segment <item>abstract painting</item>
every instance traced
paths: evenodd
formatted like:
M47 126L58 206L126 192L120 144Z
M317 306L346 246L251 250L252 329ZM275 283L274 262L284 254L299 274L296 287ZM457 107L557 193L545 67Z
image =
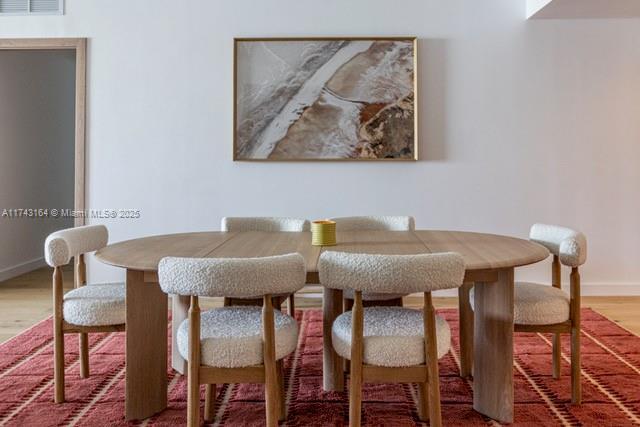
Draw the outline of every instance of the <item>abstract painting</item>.
M417 160L416 61L416 39L411 37L399 38L368 38L234 39L234 160Z

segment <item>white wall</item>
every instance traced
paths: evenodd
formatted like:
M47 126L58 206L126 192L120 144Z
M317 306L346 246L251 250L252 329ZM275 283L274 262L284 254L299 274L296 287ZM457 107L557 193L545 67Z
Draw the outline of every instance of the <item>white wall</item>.
M392 4L381 0L277 0L189 1L181 11L175 1L161 0L68 0L66 16L0 18L0 36L89 36L88 204L93 208L134 208L142 210L141 220L108 220L112 241L159 233L217 229L223 215L287 215L320 218L332 215L409 213L416 216L418 227L473 230L526 236L531 223L538 221L566 224L583 230L590 239L590 256L582 275L585 284L640 284L640 220L640 27L637 20L526 22L526 0L403 0ZM420 161L413 163L232 163L232 37L237 36L307 36L311 35L417 35L420 39ZM122 272L92 262L93 279L122 277ZM520 271L521 278L548 278L547 265ZM333 191L312 191L321 186Z
M4 209L19 208L73 208L74 175L75 69L75 53L71 51L0 51L0 215ZM8 218L0 216L0 280L4 280L43 265L43 243L49 233L58 229L73 226L73 219Z

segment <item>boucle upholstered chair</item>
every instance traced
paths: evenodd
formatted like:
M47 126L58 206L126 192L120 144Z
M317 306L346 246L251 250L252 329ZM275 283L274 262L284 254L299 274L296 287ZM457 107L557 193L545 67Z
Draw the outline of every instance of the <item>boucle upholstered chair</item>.
M278 419L284 420L286 411L284 400L284 382L280 360L295 350L297 344L298 326L294 318L274 309L271 295L295 292L304 286L306 275L304 259L299 253L261 258L213 258L205 259L164 257L159 264L159 281L163 292L191 297L189 316L179 327L177 338L178 351L188 362L188 408L187 421L189 426L199 425L200 384L206 384L204 419L210 422L214 417L215 384L226 383L265 383L266 423L269 427L277 425ZM251 297L263 294L263 306L238 306L217 308L200 313L198 296L220 297L225 296L240 298Z
M459 254L451 253L412 255L372 255L335 252L323 252L319 262L319 276L322 285L333 289L353 290L355 298L353 310L344 313L337 318L332 327L332 340L335 351L342 357L350 360L350 426L360 426L362 387L363 382L386 382L419 383L419 415L423 421L429 420L431 426L441 426L438 360L450 350L450 330L446 321L434 313L431 291L460 287L463 281L465 270L464 260ZM400 307L362 307L362 292L386 293L399 291L405 293L424 292L424 310L416 310Z
M554 333L552 349L552 370L554 379L560 378L561 356L561 333L571 333L571 379L572 403L577 404L581 403L580 363L580 277L578 268L586 262L587 248L586 237L580 232L560 226L541 224L534 224L530 231L530 239L544 246L553 254L552 269L552 286L526 282L516 282L514 292L514 332ZM570 292L568 296L561 288L561 264L571 268L570 281ZM470 299L473 307L473 293Z
M350 217L344 217L332 218L336 223L336 231L411 231L415 230L415 219L411 216L354 216ZM377 305L402 306L402 300L403 294L381 294L363 293L363 301L366 306L373 305ZM353 304L353 290L348 290L344 292L343 302L344 310L346 311L350 310Z
M53 291L54 359L55 403L61 403L65 401L64 354L64 334L79 333L80 377L85 378L89 376L89 353L87 332L100 332L123 331L125 327L125 283L91 284L86 286L86 269L84 254L103 248L108 243L108 231L104 225L91 225L57 231L47 237L44 247L45 260L53 269ZM75 258L76 270L76 288L64 294L63 289L62 267L70 262L72 257Z
M253 231L276 232L296 232L309 231L310 227L309 221L304 219L280 217L223 217L221 223L221 231Z
M411 231L415 230L415 221L413 217L409 216L353 216L351 217L342 217L332 218L336 223L336 227L337 231Z
M221 230L226 232L235 231L289 232L301 232L310 230L310 225L309 221L305 219L282 217L224 217L221 221ZM241 299L231 300L225 296L224 302L225 306L229 305L244 304L256 304L260 302L253 299ZM286 297L287 301L287 309L290 316L295 316L295 294L291 294ZM276 305L279 309L282 301L281 297L275 297Z

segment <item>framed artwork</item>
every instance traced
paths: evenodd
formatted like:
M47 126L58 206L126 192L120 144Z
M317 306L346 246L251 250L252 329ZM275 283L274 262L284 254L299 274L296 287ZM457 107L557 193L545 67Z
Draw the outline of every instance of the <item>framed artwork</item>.
M234 160L250 161L349 160L357 161L374 160L417 160L417 39L412 37L340 38L234 38Z

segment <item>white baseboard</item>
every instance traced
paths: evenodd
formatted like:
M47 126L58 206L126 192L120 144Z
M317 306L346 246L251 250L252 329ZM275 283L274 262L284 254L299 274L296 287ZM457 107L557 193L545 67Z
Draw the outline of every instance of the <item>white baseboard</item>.
M581 285L581 296L640 296L640 283L609 283L583 282ZM458 293L456 289L452 289L433 292L436 297L457 297ZM569 290L569 286L563 286L563 288L568 294Z
M640 283L581 283L581 296L640 296Z
M7 280L12 278L29 272L47 265L43 257L39 258L35 259L21 263L17 265L0 270L0 282Z

